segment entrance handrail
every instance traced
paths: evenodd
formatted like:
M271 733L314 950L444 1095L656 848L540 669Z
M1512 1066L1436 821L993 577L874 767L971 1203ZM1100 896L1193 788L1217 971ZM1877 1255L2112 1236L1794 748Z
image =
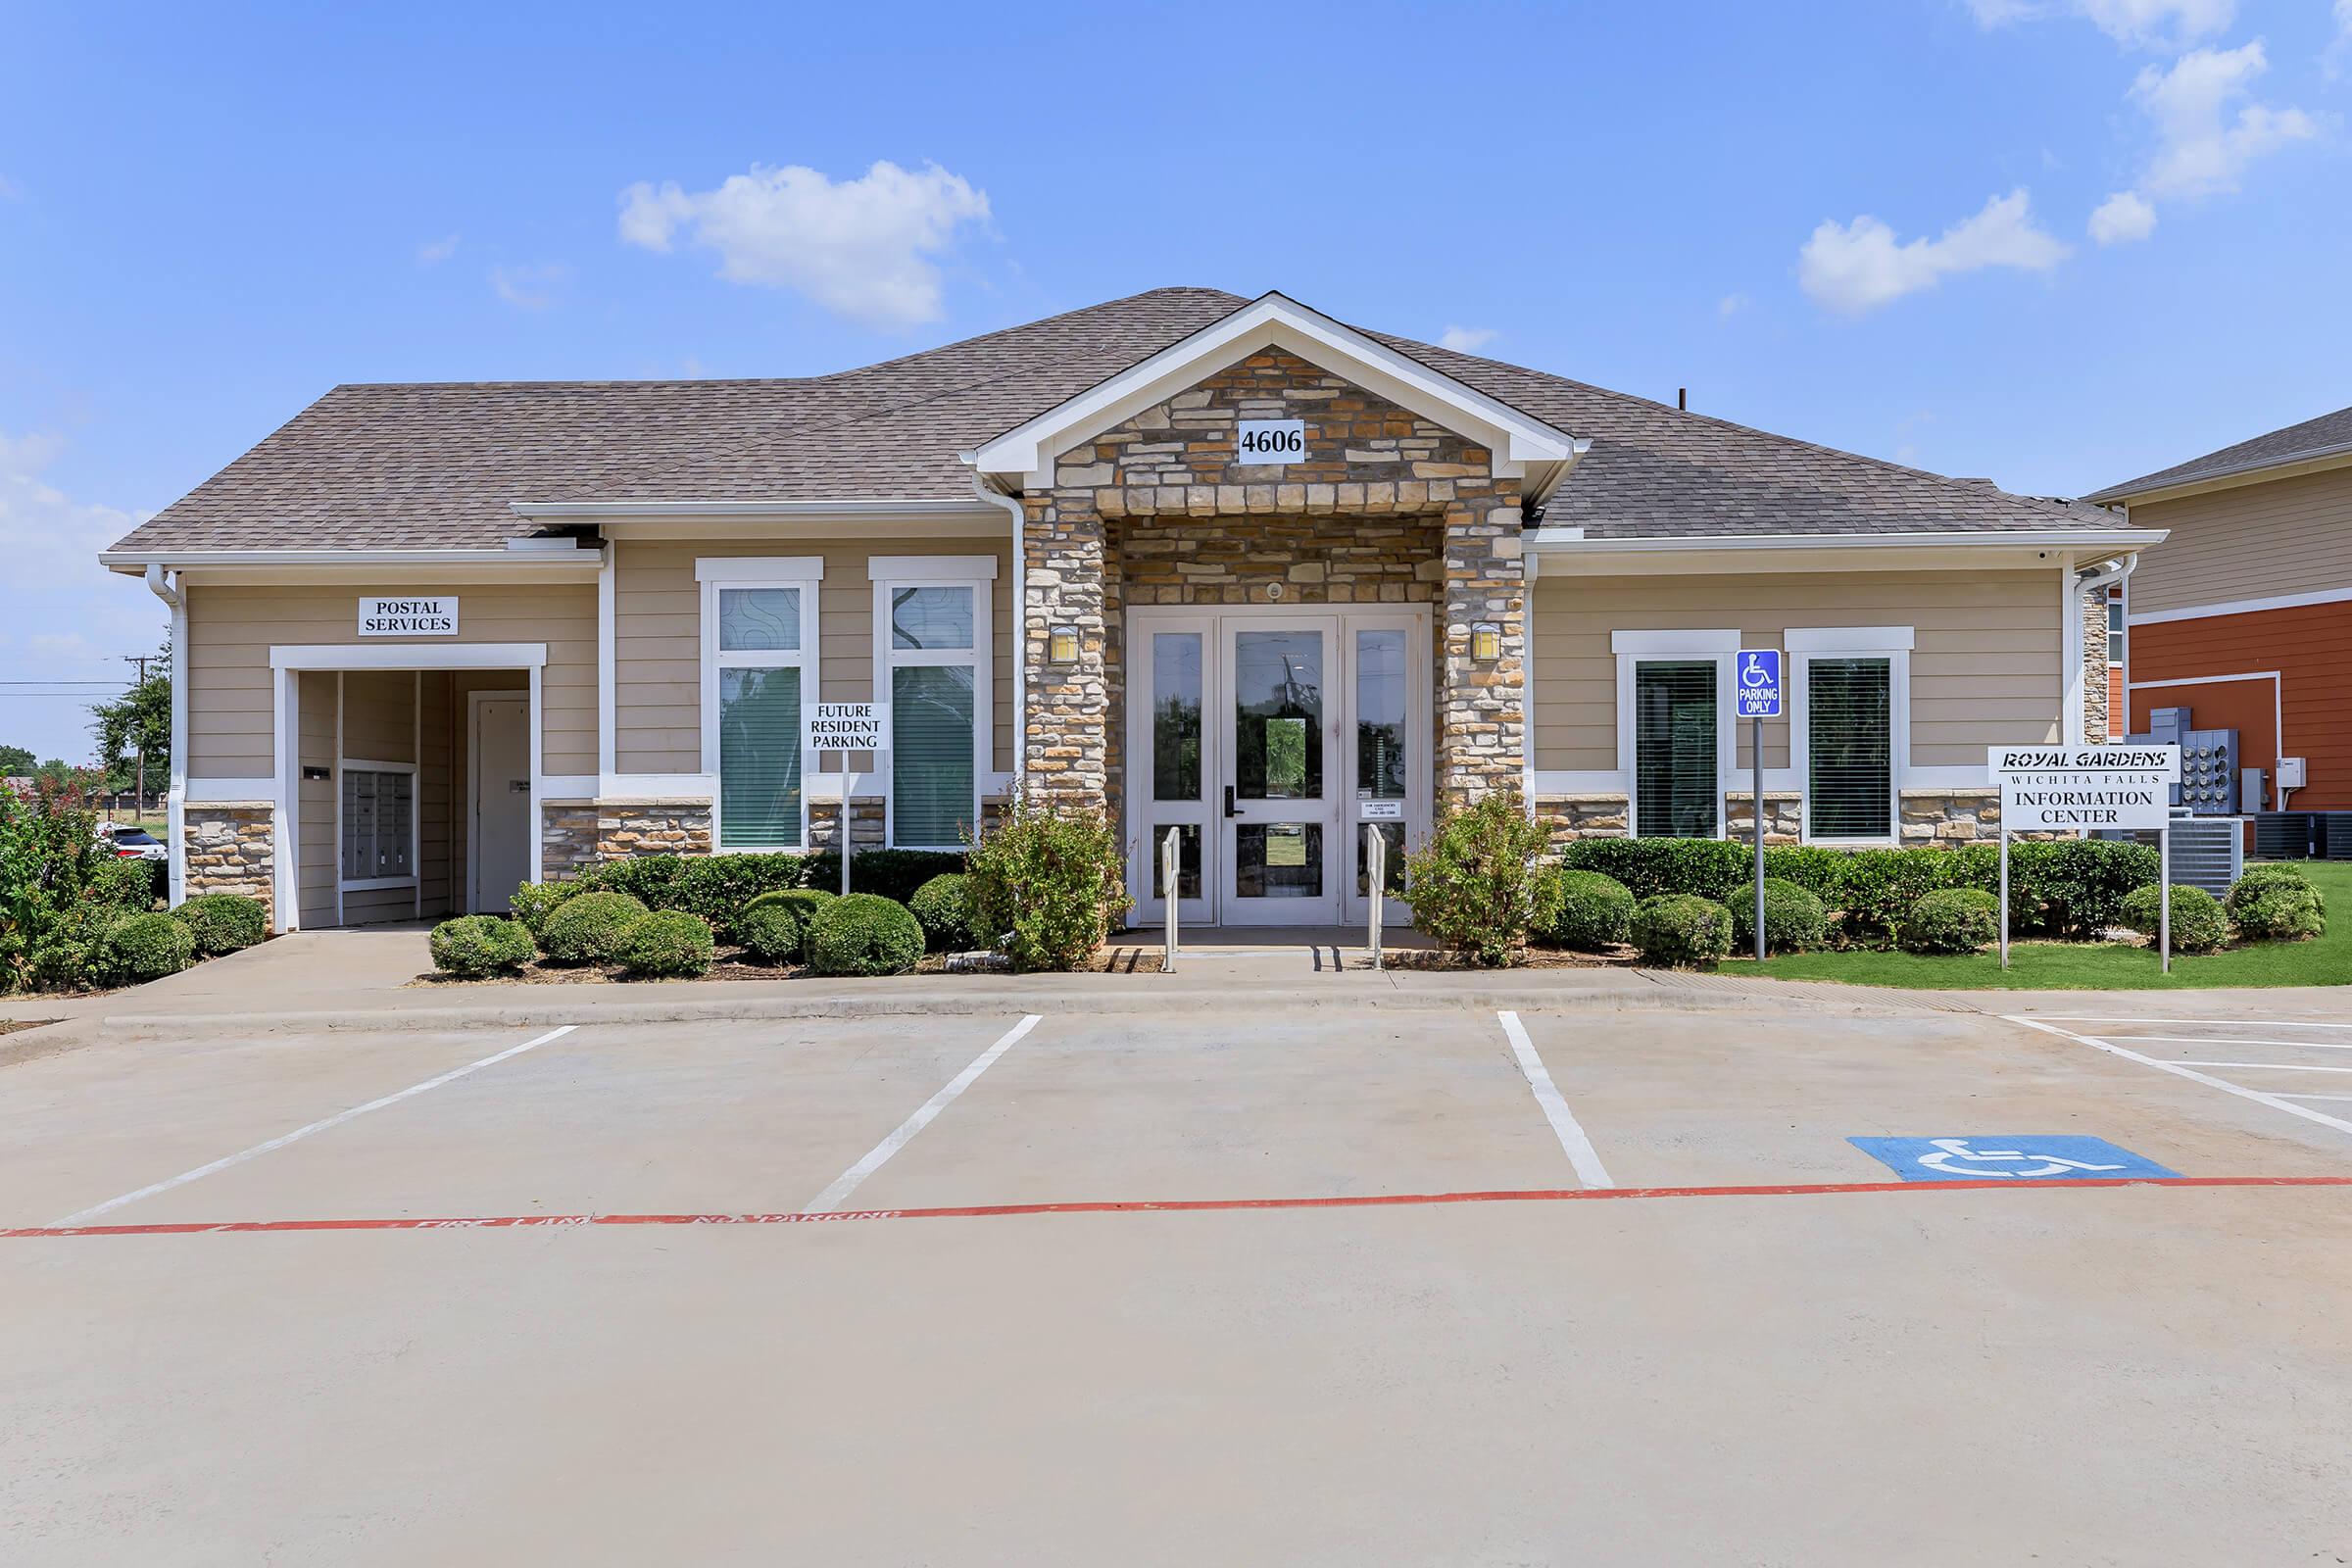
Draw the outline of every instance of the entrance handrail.
M1179 876L1181 856L1180 843L1181 826L1171 825L1161 843L1160 854L1160 876L1165 916L1165 945L1162 973L1173 973L1177 966L1179 935L1179 906L1181 895Z
M1372 968L1379 971L1383 966L1383 924L1388 839L1377 822L1367 822L1363 824L1366 835L1366 852L1369 885L1368 944Z

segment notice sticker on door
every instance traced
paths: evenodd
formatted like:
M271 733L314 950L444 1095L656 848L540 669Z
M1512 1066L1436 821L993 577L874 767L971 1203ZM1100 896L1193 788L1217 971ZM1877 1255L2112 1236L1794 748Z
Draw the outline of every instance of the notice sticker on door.
M1359 806L1359 819L1368 821L1379 820L1402 820L1404 815L1404 803L1400 801L1360 801Z

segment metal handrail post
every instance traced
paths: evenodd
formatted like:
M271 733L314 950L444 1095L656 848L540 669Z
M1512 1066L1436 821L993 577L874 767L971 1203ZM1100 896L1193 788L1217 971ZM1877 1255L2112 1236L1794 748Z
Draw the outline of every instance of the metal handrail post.
M1165 921L1165 946L1162 973L1172 973L1176 970L1179 948L1179 908L1181 891L1179 879L1181 858L1179 826L1171 826L1161 844L1161 877Z
M1372 968L1379 971L1383 966L1383 924L1387 841L1377 822L1364 823L1370 901L1368 927L1368 942Z

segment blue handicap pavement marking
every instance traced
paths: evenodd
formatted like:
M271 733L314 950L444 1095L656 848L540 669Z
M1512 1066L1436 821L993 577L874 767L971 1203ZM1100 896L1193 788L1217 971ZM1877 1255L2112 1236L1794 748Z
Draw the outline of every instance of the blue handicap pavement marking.
M1983 1135L1924 1138L1849 1138L1849 1143L1892 1169L1906 1182L2001 1179L2114 1179L2177 1177L2179 1173L2095 1137L2069 1135Z
M1783 712L1783 651L1770 649L1740 649L1737 657L1737 714L1740 717L1780 718Z

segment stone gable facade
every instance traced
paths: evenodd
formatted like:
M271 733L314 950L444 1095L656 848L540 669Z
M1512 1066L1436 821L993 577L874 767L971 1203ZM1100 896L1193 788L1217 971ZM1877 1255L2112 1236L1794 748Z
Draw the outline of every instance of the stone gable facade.
M1131 606L1430 604L1434 612L1436 775L1440 800L1456 803L1520 785L1526 722L1523 687L1525 602L1518 481L1497 476L1486 448L1284 350L1268 349L1251 355L1061 455L1052 488L1028 497L1022 656L1027 662L1027 775L1042 792L1117 810L1123 771L1124 612ZM1297 418L1306 425L1306 459L1279 466L1238 462L1239 422ZM1077 629L1080 659L1058 665L1048 657L1054 626ZM1471 658L1474 626L1495 626L1500 656L1483 663Z

